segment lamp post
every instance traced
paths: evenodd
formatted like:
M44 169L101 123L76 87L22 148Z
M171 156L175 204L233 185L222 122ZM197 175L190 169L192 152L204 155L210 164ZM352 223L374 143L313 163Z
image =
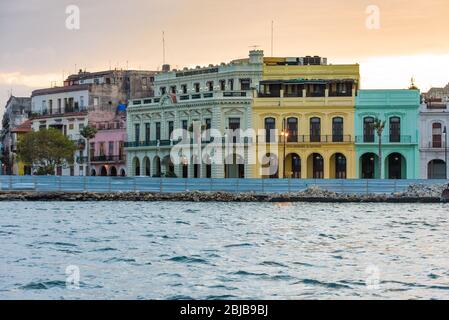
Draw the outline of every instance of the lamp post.
M445 176L446 180L448 177L447 170L448 172L447 168L448 170L448 165L447 160L448 162L447 155L447 146L448 148L447 141L447 129L445 125L444 128L443 132L445 136Z

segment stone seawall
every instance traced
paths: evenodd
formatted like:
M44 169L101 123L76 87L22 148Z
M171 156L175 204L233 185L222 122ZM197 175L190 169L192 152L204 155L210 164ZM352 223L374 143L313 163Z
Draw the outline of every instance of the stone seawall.
M29 191L23 192L0 192L0 201L174 201L197 202L334 202L338 203L359 202L415 203L432 203L447 202L448 199L443 199L442 194L447 186L424 186L414 185L409 187L407 191L401 193L389 194L345 194L332 192L315 187L311 187L304 191L295 193L273 194L239 193L215 192L202 192L160 193L127 192L123 193L119 192L115 193L99 193L85 192L81 193L61 192L53 192L45 193Z

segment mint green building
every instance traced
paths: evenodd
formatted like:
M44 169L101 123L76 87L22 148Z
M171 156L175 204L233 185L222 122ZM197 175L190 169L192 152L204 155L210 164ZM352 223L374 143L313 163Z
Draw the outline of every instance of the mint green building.
M356 161L357 174L360 179L419 179L420 175L419 150L419 120L420 92L416 90L360 90L356 99L355 125ZM385 127L381 138L382 146L382 172L380 175L378 162L379 148L379 139L376 131L373 126L376 118L385 121Z

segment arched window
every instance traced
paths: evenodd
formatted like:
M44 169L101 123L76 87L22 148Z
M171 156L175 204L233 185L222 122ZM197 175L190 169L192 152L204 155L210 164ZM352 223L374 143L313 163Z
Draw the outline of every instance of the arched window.
M432 147L435 148L441 148L442 146L442 124L440 123L433 123L432 126Z
M334 142L343 142L344 140L343 134L344 130L343 124L344 124L343 118L341 117L336 117L332 119L332 135L333 133L332 140Z
M310 142L321 142L321 119L317 117L314 117L310 119Z
M275 140L275 133L274 131L276 126L276 122L275 118L269 117L267 118L265 118L265 131L266 141L267 143L274 142Z
M400 118L398 117L391 117L389 121L390 129L390 142L396 142L396 143L401 141L401 132L400 123L401 125Z
M294 117L291 117L287 119L287 128L288 136L287 141L290 142L297 142L298 134L298 119Z
M365 117L363 123L364 126L363 131L364 136L363 141L366 142L374 142L374 118L372 117Z

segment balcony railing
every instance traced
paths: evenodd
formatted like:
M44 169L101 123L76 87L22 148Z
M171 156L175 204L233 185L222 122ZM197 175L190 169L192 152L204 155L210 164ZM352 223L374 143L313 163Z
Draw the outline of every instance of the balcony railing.
M126 161L126 157L123 153L123 155L117 155L99 156L95 156L90 158L91 163L102 162L100 163L108 162L113 163L124 162ZM88 158L89 157L86 156L82 157L77 157L75 161L79 164L84 164L88 162Z
M409 135L385 135L387 136L382 136L382 143L412 143L412 137ZM361 136L356 136L356 143L371 143L375 144L379 143L379 138L377 134L373 135Z
M191 139L185 143L187 139L180 139L178 140L161 140L141 141L139 142L135 141L131 141L125 142L125 148L153 147L168 147L173 146L179 144L188 144L193 145L195 140ZM247 144L252 143L253 139L249 137L237 137L231 136L233 137L221 137L221 144L231 143L230 144L234 143L239 144L237 143L242 143ZM206 139L202 139L201 144L220 143L220 138L212 138L214 137Z
M107 155L103 156L95 156L91 158L91 162L122 162L126 160L126 159L125 155Z
M349 143L354 142L352 135L292 135L287 137L286 144L292 143ZM284 136L258 136L258 143L284 143Z

